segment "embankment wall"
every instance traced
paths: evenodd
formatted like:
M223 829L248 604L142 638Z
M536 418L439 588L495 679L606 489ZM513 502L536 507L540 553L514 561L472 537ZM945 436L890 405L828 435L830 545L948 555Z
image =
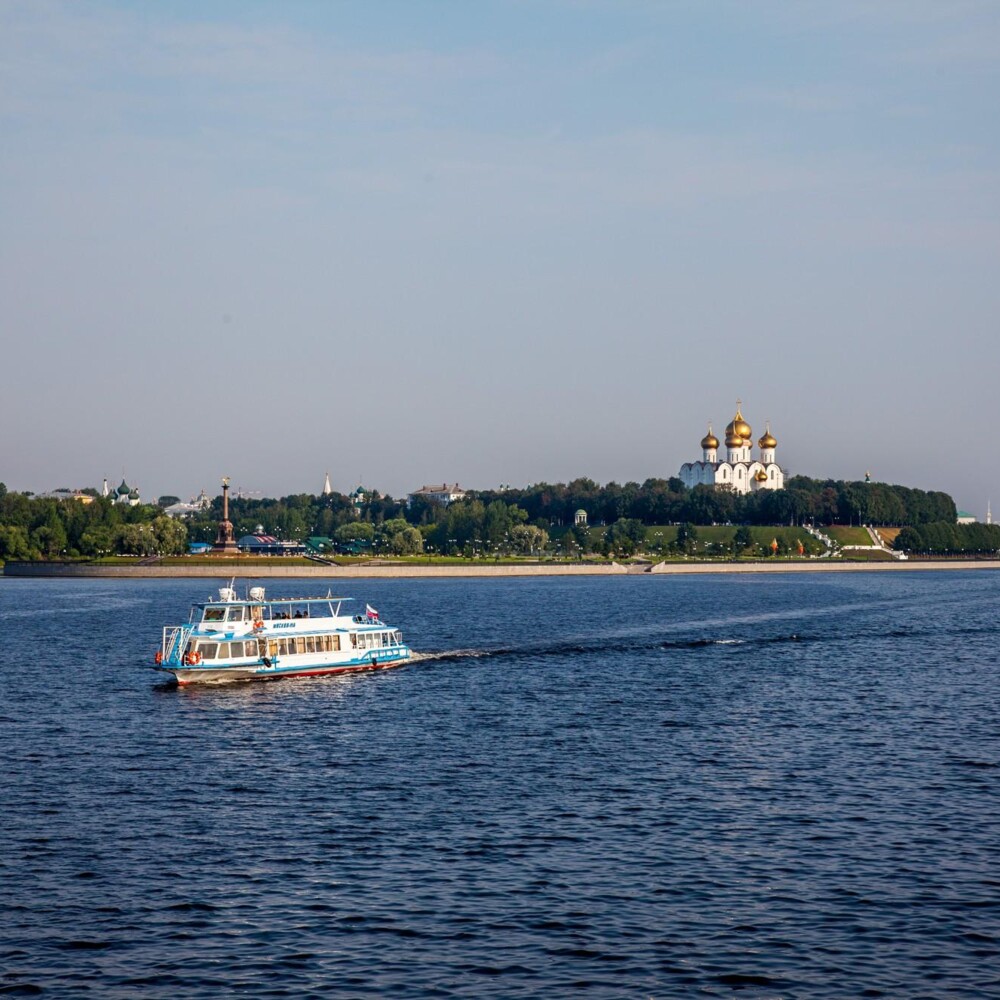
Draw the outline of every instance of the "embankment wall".
M422 578L578 576L608 576L654 574L833 572L910 572L956 570L1000 570L1000 560L938 560L898 562L839 562L826 559L800 562L660 563L650 567L626 566L619 564L557 564L509 565L498 564L433 566L421 565L286 566L269 564L231 565L221 562L217 565L141 565L127 566L72 563L9 562L4 566L4 575L9 577L142 578L219 578L233 576L244 578Z

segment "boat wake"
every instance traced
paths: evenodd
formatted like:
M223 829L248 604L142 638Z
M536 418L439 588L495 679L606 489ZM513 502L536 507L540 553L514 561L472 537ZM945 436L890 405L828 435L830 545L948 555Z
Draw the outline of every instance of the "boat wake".
M464 660L537 658L542 657L561 657L599 653L608 649L608 642L604 637L591 640L575 640L552 643L527 644L519 647L500 647L492 649L465 649L419 652L412 653L410 663L445 662L456 662ZM666 651L692 651L718 646L728 647L755 646L813 641L808 637L797 634L745 639L733 638L698 638L670 640L648 638L615 643L615 651L636 652L661 650Z
M454 661L471 658L475 659L493 656L499 651L468 649L424 652L411 651L409 662L412 663L438 661Z

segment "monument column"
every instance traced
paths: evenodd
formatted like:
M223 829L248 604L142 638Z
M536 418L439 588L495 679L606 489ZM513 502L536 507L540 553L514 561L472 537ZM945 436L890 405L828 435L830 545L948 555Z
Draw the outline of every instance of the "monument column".
M236 555L239 551L235 542L233 526L229 519L228 506L229 477L223 477L222 481L223 491L223 517L219 524L213 551L221 554Z

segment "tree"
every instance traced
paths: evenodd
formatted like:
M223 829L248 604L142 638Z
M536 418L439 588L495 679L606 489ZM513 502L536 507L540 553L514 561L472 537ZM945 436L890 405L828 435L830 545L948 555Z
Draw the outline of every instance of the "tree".
M18 525L0 525L0 560L18 560L31 559L33 555L26 528Z
M549 541L548 532L534 525L518 524L511 527L510 536L511 544L515 551L527 555L532 555L545 549ZM568 531L565 536L571 539L575 537L573 531Z
M420 531L402 518L395 518L383 522L378 533L378 539L393 555L413 555L423 551L423 537Z
M676 539L676 544L678 549L686 553L690 553L694 548L698 538L698 533L694 524L687 522L679 526Z
M924 543L919 529L912 526L907 526L902 528L896 537L893 543L894 550L904 552L918 552L924 550Z
M370 543L374 541L375 533L374 526L368 522L358 521L343 525L336 529L333 536L336 541L343 542L361 541Z
M117 551L123 555L148 556L155 554L156 548L155 534L149 524L124 524L119 528L116 538Z
M633 555L644 543L646 535L646 528L639 520L623 518L614 523L605 533L605 544L609 554L617 553L625 557Z
M565 532L560 541L560 547L565 556L573 557L580 552L580 547L572 531Z
M742 525L737 530L734 535L733 544L734 552L737 557L748 549L752 547L754 543L752 532L748 526Z
M182 555L186 548L187 536L186 526L179 520L163 515L151 522L150 527L154 535L155 552L160 555Z
M31 543L36 548L47 558L55 558L64 552L67 546L67 534L53 503L44 521L31 534Z

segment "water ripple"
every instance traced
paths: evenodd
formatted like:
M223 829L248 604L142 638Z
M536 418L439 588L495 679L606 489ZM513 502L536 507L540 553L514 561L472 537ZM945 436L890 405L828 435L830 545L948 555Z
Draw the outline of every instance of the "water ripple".
M0 746L5 762L0 880L0 994L13 996L274 997L688 997L997 996L1000 949L996 832L1000 828L997 582L993 574L941 574L569 580L357 581L358 596L374 602L424 654L402 671L332 679L177 691L143 669L161 626L177 619L206 588L186 581L0 581ZM66 631L74 612L86 612L87 635Z

